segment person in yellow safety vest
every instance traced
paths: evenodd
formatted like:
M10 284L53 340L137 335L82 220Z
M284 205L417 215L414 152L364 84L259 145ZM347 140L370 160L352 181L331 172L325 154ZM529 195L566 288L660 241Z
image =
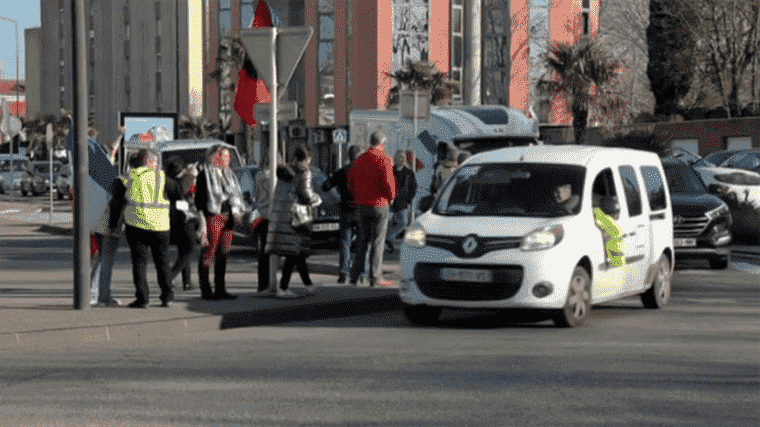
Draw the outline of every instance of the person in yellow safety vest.
M606 214L598 207L593 208L596 226L600 228L604 233L603 238L605 242L605 253L610 265L619 267L626 264L624 253L623 231L619 225L612 216Z
M147 281L147 266L149 249L155 264L158 283L161 290L161 307L168 307L173 298L173 291L168 280L168 251L170 232L170 200L179 201L182 197L180 185L174 180L167 177L157 164L158 160L157 154L142 149L137 154L136 164L141 165L130 171L128 176L122 176L115 190L111 214L109 220L113 229L117 226L119 217L122 211L125 225L125 234L131 251L133 278L136 289L136 300L128 306L132 308L146 308L149 302L149 289Z

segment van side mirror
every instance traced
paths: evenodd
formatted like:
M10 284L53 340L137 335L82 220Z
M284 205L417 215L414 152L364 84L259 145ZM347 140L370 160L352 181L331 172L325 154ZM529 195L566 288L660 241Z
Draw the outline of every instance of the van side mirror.
M617 197L603 197L600 204L600 208L605 214L610 216L614 216L620 213L620 206Z
M420 199L419 206L420 210L423 212L427 212L431 208L434 201L434 195L429 195Z

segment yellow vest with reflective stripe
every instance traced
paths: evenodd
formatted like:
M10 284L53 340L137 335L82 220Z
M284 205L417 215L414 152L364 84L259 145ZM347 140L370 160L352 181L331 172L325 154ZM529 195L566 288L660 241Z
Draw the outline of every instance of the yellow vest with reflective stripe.
M168 231L170 227L170 202L164 197L165 177L164 172L150 169L146 167L139 167L131 171L128 178L122 177L127 188L126 197L127 205L124 215L125 223L131 226L152 231Z

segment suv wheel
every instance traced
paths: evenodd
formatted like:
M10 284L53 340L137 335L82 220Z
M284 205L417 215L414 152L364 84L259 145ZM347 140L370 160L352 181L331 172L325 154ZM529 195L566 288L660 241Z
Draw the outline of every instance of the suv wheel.
M418 325L425 325L427 326L436 324L441 313L442 309L438 307L434 307L422 305L408 305L404 307L404 312L409 321Z
M565 306L554 317L555 325L559 327L574 327L581 326L587 318L591 308L591 282L587 271L578 265L574 270L571 279Z
M721 257L719 258L713 258L709 260L711 270L712 269L718 269L720 270L725 269L728 267L729 261L728 257Z
M645 308L650 309L662 309L669 301L671 290L671 271L670 264L667 257L663 254L658 261L657 266L657 272L651 287L645 293L641 294L641 299Z

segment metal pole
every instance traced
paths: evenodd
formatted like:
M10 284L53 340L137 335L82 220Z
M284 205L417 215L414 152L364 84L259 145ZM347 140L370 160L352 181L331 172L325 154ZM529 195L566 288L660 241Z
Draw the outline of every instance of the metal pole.
M417 138L418 124L418 89L415 89L414 96L414 112L413 116L414 128L414 134L411 140L413 142ZM411 167L412 171L416 176L416 152L412 144L412 152ZM413 200L409 212L409 225L413 225L415 218L415 208Z
M276 172L278 160L277 156L278 150L278 136L279 130L277 117L278 109L278 89L277 66L277 27L271 27L272 33L271 47L272 55L272 84L270 89L271 95L271 108L269 128L270 146L271 189L270 194L270 200L275 197L275 190L277 179ZM279 257L271 253L269 267L269 284L277 286L277 274ZM270 213L272 204L274 203L270 203ZM273 227L272 222L269 227ZM271 218L271 214L267 216Z
M17 21L12 19L0 16L0 19L9 21L14 23L15 27L16 43L16 94L17 96L16 113L17 119L19 116L19 94L18 90L19 58L18 28ZM10 202L14 202L14 193L13 189L15 173L14 164L14 148L13 150L14 142L12 137L10 141L9 153L11 154L10 167L10 175L11 179L10 186ZM8 121L8 129L10 134L10 121Z
M74 252L74 309L89 309L89 292L90 288L89 275L90 238L87 226L86 180L88 173L87 128L86 63L85 15L84 0L73 0L72 5L72 19L73 59L72 63L74 81L73 100L74 139L76 147L73 153L74 185L74 233L75 237Z
M46 130L46 135L47 143L49 154L49 194L50 192L49 200L50 204L49 219L49 224L53 224L53 208L54 210L53 201L53 157L52 134L52 124L48 123Z

